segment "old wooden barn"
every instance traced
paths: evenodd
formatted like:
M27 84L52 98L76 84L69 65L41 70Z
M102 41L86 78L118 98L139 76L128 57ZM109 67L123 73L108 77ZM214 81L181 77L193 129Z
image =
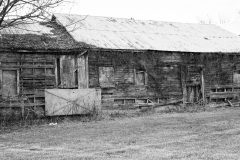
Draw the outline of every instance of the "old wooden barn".
M201 102L223 102L227 100L238 100L240 93L240 41L239 37L214 25L194 24L137 20L105 17L87 16L60 14L54 14L51 22L46 22L22 25L1 30L0 53L0 108L21 108L20 115L32 112L36 115L63 115L87 113L95 107L99 109L101 105L109 108L130 107L146 103L163 103L174 100L186 103Z
M87 81L85 87L94 88L101 88L102 106L114 107L121 106L132 106L133 104L153 102L158 103L173 99L191 103L200 101L217 102L223 102L227 100L239 99L240 89L240 39L235 35L215 25L195 24L151 21L105 17L58 14L54 14L53 20L64 27L77 42L87 44L82 49L84 50L83 54L87 57L87 66L88 70L81 77Z
M97 97L92 93L96 93L95 89L89 90L81 90L81 94L74 89L83 88L87 87L86 80L78 78L80 74L79 70L85 70L86 57L82 53L81 47L85 45L75 41L64 28L53 22L44 22L40 23L23 24L1 30L0 45L0 118L4 118L5 114L18 114L24 116L45 115L62 115L84 113L92 108L84 106L78 99L87 94L84 99L88 98ZM95 102L94 98L91 103ZM85 73L81 72L81 76Z

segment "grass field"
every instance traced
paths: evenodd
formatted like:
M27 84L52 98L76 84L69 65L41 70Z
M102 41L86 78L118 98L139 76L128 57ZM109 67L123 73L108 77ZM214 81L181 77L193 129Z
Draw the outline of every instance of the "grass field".
M25 159L74 159L79 160L83 159L87 160L96 159L138 159L142 160L151 159L195 159L208 159L213 160L240 159L240 108L229 108L227 109L220 109L213 111L207 111L199 113L174 113L162 114L156 113L134 117L116 118L114 120L108 119L95 122L90 122L86 123L73 121L61 123L53 126L48 125L34 126L28 129L9 132L0 134L0 160Z

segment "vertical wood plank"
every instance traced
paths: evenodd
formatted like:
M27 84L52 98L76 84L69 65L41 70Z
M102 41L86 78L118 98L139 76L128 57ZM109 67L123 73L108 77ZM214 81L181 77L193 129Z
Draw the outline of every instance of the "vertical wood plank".
M86 70L85 65L85 60L84 56L80 56L78 59L78 77L79 75L78 80L79 80L78 84L79 84L78 88L81 89L87 88L86 87L86 75L85 77L86 73L85 74Z
M205 86L204 77L203 70L201 70L201 89L203 102L205 103Z
M20 77L19 79L20 75L19 68L17 71L17 95L19 95L20 91Z
M146 71L144 72L145 78L145 86L148 85L148 75Z
M187 101L187 90L185 80L185 71L183 66L181 66L181 81L182 89L183 99L183 103L186 103Z
M63 80L63 64L62 66L63 62L64 58L65 60L65 56L60 56L60 79L61 83L60 86L62 89L64 81Z
M54 62L55 66L54 66L55 80L55 87L58 88L58 78L59 74L58 76L57 63L57 57L55 57L55 61Z
M134 80L133 79L135 85L136 83L136 69L134 67L133 72L133 78Z
M75 56L71 55L64 55L60 57L60 67L61 83L61 87L64 88L74 88L75 86L75 78L74 74L75 66Z
M86 88L89 88L89 72L88 59L88 54L85 54L85 69L86 83L85 81Z
M3 95L2 90L3 92L2 87L3 89L3 85L2 80L3 82L2 75L2 69L0 69L0 95ZM1 66L1 61L0 64Z

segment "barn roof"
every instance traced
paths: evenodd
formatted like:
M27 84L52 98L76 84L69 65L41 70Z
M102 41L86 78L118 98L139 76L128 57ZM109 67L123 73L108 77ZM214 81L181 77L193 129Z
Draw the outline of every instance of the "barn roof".
M3 49L11 49L16 50L20 49L35 50L66 50L80 48L81 44L77 43L69 34L64 27L61 26L54 22L41 22L39 23L21 24L14 26L6 28L0 30L0 48Z
M78 42L83 42L93 47L91 48L116 49L147 50L173 51L192 52L240 52L240 38L233 34L215 25L195 24L168 22L162 22L158 21L129 19L105 17L89 16L78 15L60 14L54 14L54 17L59 24L63 25L73 38Z
M235 20L237 21L234 21L226 23L220 24L219 26L226 30L228 30L228 31L233 33L239 36L240 34L240 20Z

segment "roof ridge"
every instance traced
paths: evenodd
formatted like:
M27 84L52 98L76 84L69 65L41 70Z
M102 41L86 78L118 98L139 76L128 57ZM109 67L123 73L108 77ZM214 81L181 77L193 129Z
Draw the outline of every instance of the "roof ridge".
M77 42L83 42L89 45L93 45L97 48L114 49L135 49L175 51L202 52L239 52L240 44L240 37L237 36L215 25L195 24L172 22L164 22L148 20L140 20L121 18L90 16L63 14L55 14L56 20L60 24L62 25Z
M115 17L102 16L92 15L83 15L75 14L59 13L53 13L53 15L57 14L61 15L72 16L81 16L96 17L106 18L111 19L109 18L115 19L130 20L144 22L155 22L168 23L185 24L199 25L210 26L217 26L214 24L208 24L194 23L176 22L168 21L152 20L137 19L130 17L131 18Z

